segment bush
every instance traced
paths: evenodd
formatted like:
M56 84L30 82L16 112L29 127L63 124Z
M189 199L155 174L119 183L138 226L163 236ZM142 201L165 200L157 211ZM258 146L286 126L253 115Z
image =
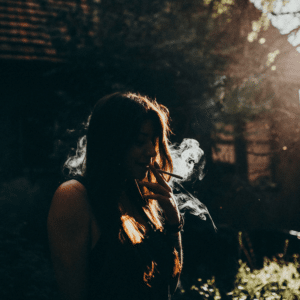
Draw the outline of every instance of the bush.
M190 289L191 290L185 291L184 289L180 289L176 296L177 296L176 299L199 299L216 300L220 300L221 298L220 292L218 288L217 289L215 279L213 276L212 279L207 281L205 284L200 277L198 280L198 284L192 285Z
M279 299L294 300L300 299L300 276L299 271L300 265L298 261L299 255L297 254L293 254L294 261L292 262L285 261L282 256L279 255L279 259L275 258L271 260L265 257L264 260L264 265L262 269L252 271L245 262L239 261L240 265L236 278L234 290L228 293L226 298L234 300L275 300ZM208 280L207 283L201 284L202 280L198 279L200 285L193 285L189 291L181 290L179 299L208 299L221 300L220 292L213 276L212 280Z
M264 259L264 267L259 270L255 270L251 271L247 264L240 261L240 266L235 283L235 289L229 294L233 300L242 299L265 299L269 300L278 299L300 299L300 275L298 271L300 265L297 259L298 259L299 255L294 255L294 262L286 262L283 258L279 259L273 258L273 261L267 258Z

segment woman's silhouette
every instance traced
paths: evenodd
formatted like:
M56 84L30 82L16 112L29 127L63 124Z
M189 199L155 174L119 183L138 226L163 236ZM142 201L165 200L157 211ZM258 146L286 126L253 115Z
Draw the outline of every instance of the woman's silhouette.
M169 299L176 289L182 268L182 255L181 238L182 220L170 188L167 183L168 177L164 177L156 171L157 167L166 171L172 171L172 162L168 146L169 124L167 108L153 100L131 93L116 93L105 97L97 102L88 121L86 144L81 152L80 163L74 167L74 160L70 159L65 163L71 174L76 174L58 187L53 198L48 218L48 231L51 254L58 285L63 299L74 300L118 299L149 300Z

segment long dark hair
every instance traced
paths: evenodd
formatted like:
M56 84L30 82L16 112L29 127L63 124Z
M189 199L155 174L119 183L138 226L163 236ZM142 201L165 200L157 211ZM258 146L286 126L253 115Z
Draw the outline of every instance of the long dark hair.
M133 218L123 213L119 205L120 196L126 179L123 163L125 155L135 141L143 123L148 120L152 121L158 142L156 146L156 155L153 159L158 163L161 169L172 172L173 166L169 148L169 136L171 132L169 125L169 113L166 107L144 96L131 93L115 93L98 100L87 122L87 134L79 140L76 156L68 159L64 166L74 175L83 175L87 183L87 189L90 205L100 228L102 234L108 234L110 239L114 239L118 242L122 242L128 238L133 244L142 242L144 235L142 226ZM163 221L160 214L159 206L155 200L145 200L144 207L148 212L157 230L163 231ZM148 284L154 276L155 262L151 261L150 265L145 265L144 281ZM173 277L179 276L181 269L179 254L174 249L174 262ZM150 174L146 180L155 181L154 176Z
M91 114L88 119L86 136L81 139L81 144L77 152L80 163L80 172L76 168L77 173L85 177L87 184L87 189L92 210L102 231L117 229L120 227L120 215L118 203L124 182L126 178L123 163L125 155L136 139L142 125L145 120L150 120L154 123L155 133L158 137L157 154L155 160L159 165L161 169L172 171L173 167L169 149L169 142L168 138L171 131L169 125L169 113L167 108L153 100L138 94L118 92L104 97L97 102ZM158 215L153 217L157 222L157 227L160 227ZM72 169L72 159L69 157L69 169ZM149 176L148 180L152 181L155 179ZM152 213L155 213L155 209L152 209Z

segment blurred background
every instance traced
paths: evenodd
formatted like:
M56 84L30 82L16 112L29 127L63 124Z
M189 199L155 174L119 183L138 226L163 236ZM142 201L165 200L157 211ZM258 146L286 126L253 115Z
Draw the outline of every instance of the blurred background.
M1 143L0 152L0 293L1 299L51 299L56 297L47 244L46 219L52 196L62 179L61 170L66 157L75 153L78 138L84 134L84 124L95 102L101 97L111 92L129 90L154 98L169 108L172 121L171 143L180 143L185 137L197 140L205 153L206 164L204 180L186 184L189 191L207 206L219 232L214 234L211 223L187 215L183 238L185 253L185 266L177 299L202 299L202 295L184 293L193 281L214 276L224 299L233 286L239 260L245 261L252 270L263 267L263 257L281 254L282 258L299 252L300 222L300 117L300 55L300 3L296 0L178 0L174 1L138 0L0 0L0 139Z

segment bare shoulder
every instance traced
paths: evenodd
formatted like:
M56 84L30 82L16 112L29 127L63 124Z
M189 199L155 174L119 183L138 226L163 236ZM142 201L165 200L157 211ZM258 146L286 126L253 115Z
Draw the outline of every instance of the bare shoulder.
M49 211L47 225L50 242L56 240L56 241L61 240L61 244L66 243L70 246L73 242L78 246L80 240L84 243L90 236L93 246L95 245L100 235L100 230L98 224L90 206L88 199L87 191L83 184L82 184L76 180L69 180L58 187L53 197L50 209Z
M82 224L89 221L90 215L89 205L88 201L87 192L85 188L81 183L76 180L70 180L65 182L58 187L53 197L49 213L48 222L52 220L64 220L64 222L68 222L75 223L78 221Z
M49 245L55 270L59 277L66 273L72 277L75 269L79 269L78 273L83 272L81 267L85 265L90 246L91 232L90 228L91 218L86 189L81 183L75 180L70 180L60 185L54 194L48 216L47 224Z
M81 197L86 197L86 189L83 184L82 184L78 181L74 179L72 179L61 184L57 189L54 196L65 196L78 197L83 198Z

